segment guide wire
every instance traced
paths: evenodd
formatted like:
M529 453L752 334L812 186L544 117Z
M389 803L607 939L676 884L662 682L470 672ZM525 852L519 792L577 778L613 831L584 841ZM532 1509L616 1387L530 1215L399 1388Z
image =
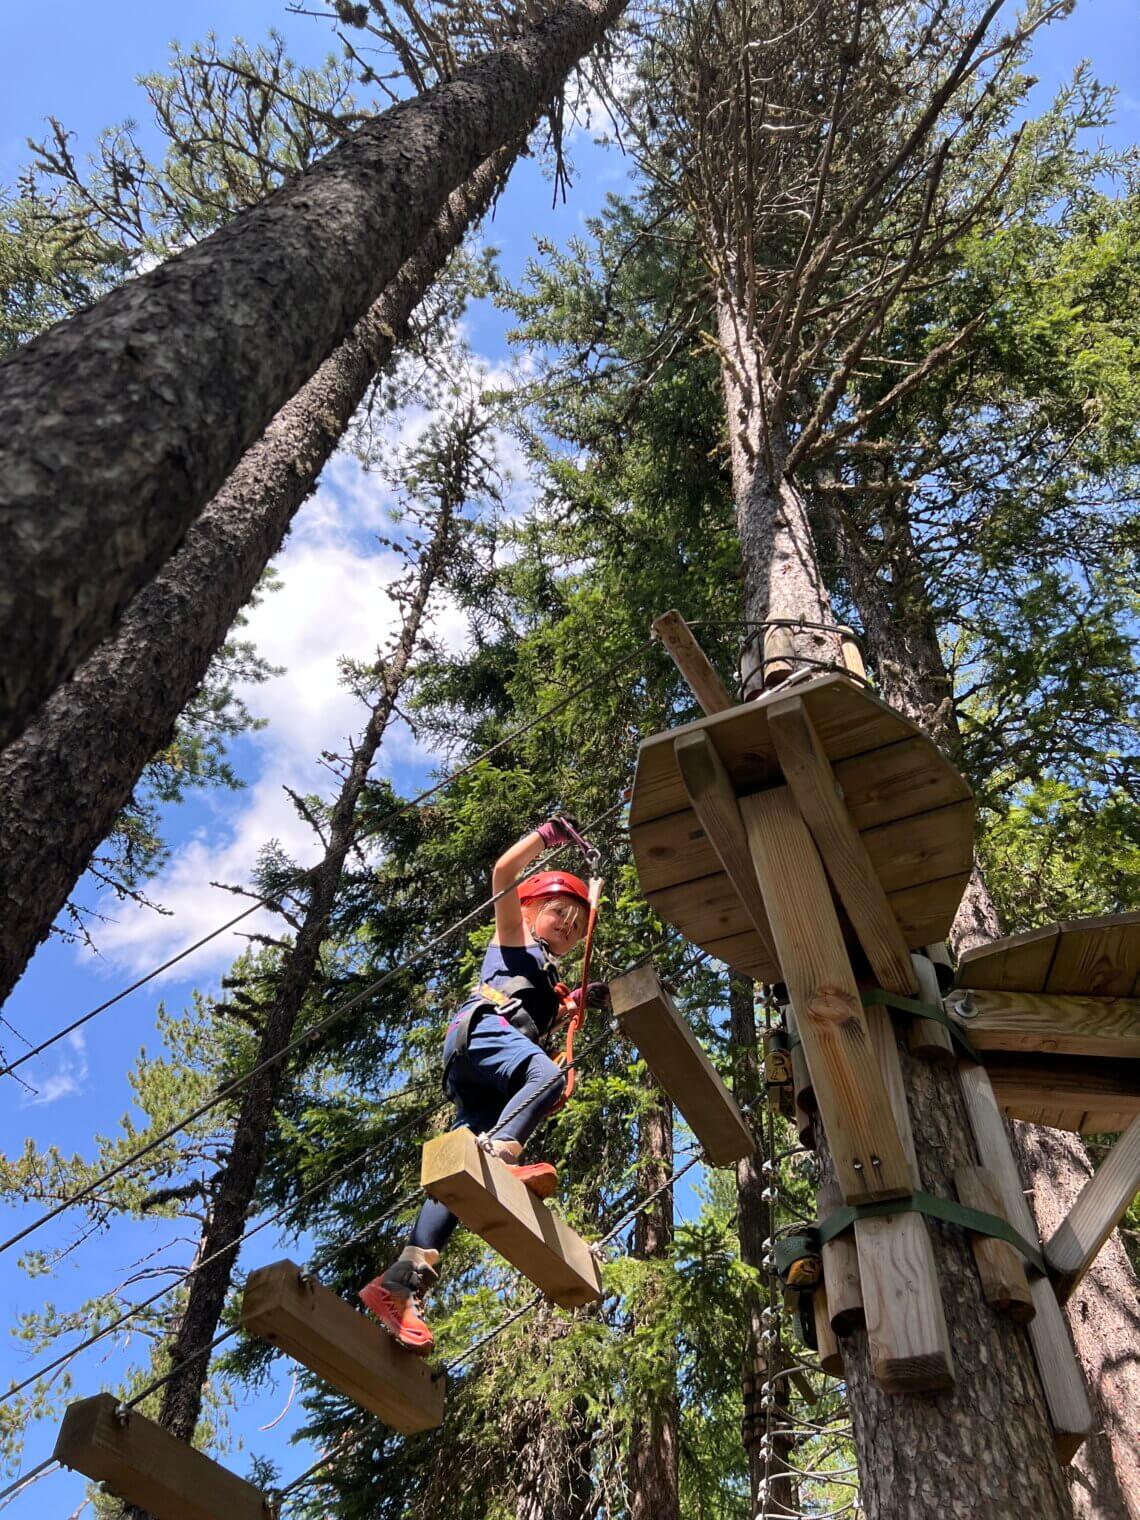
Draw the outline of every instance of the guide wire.
M603 671L572 690L550 706L491 745L433 785L370 823L369 832L374 834L414 809L547 720L556 716L578 698L604 682L652 647L655 640L651 638L613 662ZM284 893L302 885L320 866L300 870L293 880L273 893L255 898L246 909L174 955L16 1059L0 1068L0 1078L13 1074L17 1069L163 973L261 909L276 906ZM348 848L359 842L360 828L355 826L350 833Z

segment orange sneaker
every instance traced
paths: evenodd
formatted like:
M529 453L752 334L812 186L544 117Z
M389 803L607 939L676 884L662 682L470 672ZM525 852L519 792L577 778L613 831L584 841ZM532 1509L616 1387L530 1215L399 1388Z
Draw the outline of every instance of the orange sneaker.
M400 1345L414 1354L424 1356L429 1355L435 1345L433 1333L422 1317L416 1295L410 1292L390 1289L384 1286L382 1279L378 1277L359 1290L358 1296L365 1307Z
M541 1199L548 1199L556 1192L558 1185L558 1175L554 1166L549 1163L519 1164L506 1163L509 1171L525 1185L532 1194Z

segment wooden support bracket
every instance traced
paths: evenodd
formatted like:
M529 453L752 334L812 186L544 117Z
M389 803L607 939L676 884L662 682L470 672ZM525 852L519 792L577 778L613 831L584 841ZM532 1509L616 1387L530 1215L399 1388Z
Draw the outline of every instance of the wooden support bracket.
M916 1016L910 1019L907 1031L908 1047L912 1054L933 1064L948 1068L957 1064L958 1057L953 1038L946 1026L936 1020ZM942 1007L942 994L935 965L927 955L913 954L912 960L922 999L938 1007Z
M574 1307L600 1299L602 1287L599 1265L586 1242L537 1198L510 1171L505 1164L481 1150L472 1131L461 1127L428 1142L423 1148L421 1182L428 1194L446 1205L467 1227L480 1235L559 1306Z
M753 1153L756 1142L736 1103L649 963L630 970L610 983L612 1010L623 1032L632 1040L659 1084L682 1113L713 1166L729 1166Z
M1120 998L963 989L951 994L951 1007L959 1014L961 1026L977 1050L1014 1051L1111 1059L1140 1059L1140 998Z
M1056 1274L1054 1284L1058 1299L1063 1302L1070 1296L1088 1270L1100 1249L1140 1189L1140 1118L1136 1118L1117 1140L1093 1176L1085 1184L1067 1216L1044 1247L1047 1264Z
M836 1237L824 1244L821 1251L828 1314L831 1326L837 1335L848 1335L864 1327L866 1321L860 1279L857 1250L853 1234L847 1233ZM842 1198L838 1186L829 1179L821 1183L818 1194L819 1219L824 1219L842 1205Z
M754 862L817 1103L835 1163L838 1181L846 1202L855 1203L911 1192L910 1174L896 1122L872 1046L867 1021L820 859L789 787L780 787L742 799L740 805Z
M697 817L757 934L765 955L775 963L776 957L763 896L758 881L734 788L719 754L707 732L700 730L677 738L674 745L674 755L687 794Z
M855 1221L855 1238L872 1368L877 1382L887 1393L914 1393L947 1388L954 1383L953 1359L938 1280L937 1266L927 1220L920 1213L912 1212ZM912 1189L920 1188L921 1183L894 1026L887 1010L879 1006L866 1010L873 1047L898 1125Z
M970 1231L970 1241L985 1301L993 1308L1020 1323L1028 1323L1036 1312L1023 1259L1013 1246L1002 1240ZM1006 1213L994 1178L983 1167L959 1167L954 1174L954 1183L960 1201L964 1206L1006 1218Z
M865 845L847 809L840 786L802 698L793 695L767 706L768 728L780 766L876 977L886 990L911 995L918 993L918 983L905 940Z
M1073 1350L1063 1314L1050 1283L1037 1275L1030 1280L1030 1291L1037 1314L1027 1326L1054 1432L1055 1447L1059 1462L1069 1463L1092 1428L1092 1416L1083 1375ZM959 1079L978 1152L994 1180L1008 1220L1031 1244L1040 1240L1037 1228L1023 1192L1021 1180L1010 1146L1006 1128L988 1075L982 1066L964 1064L959 1067Z
M254 1271L247 1281L241 1307L241 1323L246 1330L281 1349L398 1432L408 1435L440 1426L444 1415L445 1379L435 1378L424 1360L398 1345L385 1331L287 1259Z
M738 705L730 696L681 614L675 610L670 610L653 621L651 628L663 644L706 715L712 715Z
M119 1414L119 1401L108 1392L72 1403L67 1407L53 1453L55 1460L96 1482L102 1482L112 1495L147 1512L156 1520L266 1520L271 1511L262 1491L133 1410Z

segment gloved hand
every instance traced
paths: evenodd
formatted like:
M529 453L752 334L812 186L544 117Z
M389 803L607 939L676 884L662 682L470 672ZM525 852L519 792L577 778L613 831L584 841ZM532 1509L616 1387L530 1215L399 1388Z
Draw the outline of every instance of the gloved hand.
M611 1001L609 985L601 981L591 981L586 988L586 1007L596 1009L609 1009ZM572 1003L576 1009L580 1007L582 989L578 987L568 994L568 1001Z
M546 848L567 844L575 845L583 855L589 855L593 853L592 847L578 831L574 819L564 815L547 820L534 829Z

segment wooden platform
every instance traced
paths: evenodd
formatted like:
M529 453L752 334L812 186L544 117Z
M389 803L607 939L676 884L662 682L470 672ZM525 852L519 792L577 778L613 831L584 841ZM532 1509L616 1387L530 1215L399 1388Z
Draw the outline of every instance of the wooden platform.
M1140 1061L1078 1059L1072 1056L1024 1055L993 1051L984 1053L984 1064L1002 1111L1010 1118L1086 1134L1120 1132L1140 1115Z
M643 893L660 916L697 944L743 973L772 982L783 979L694 811L674 751L677 740L699 732L709 738L739 798L779 785L784 779L768 711L793 697L802 703L907 946L915 949L946 936L969 876L973 845L973 800L964 779L916 727L845 676L829 674L644 740L640 747L630 812L631 842ZM850 944L857 938L849 922L844 924Z
M118 1416L119 1400L105 1392L67 1406L53 1455L58 1462L103 1485L116 1497L141 1508L157 1520L267 1520L270 1510L263 1492L133 1410Z
M247 1281L241 1307L241 1323L246 1330L282 1350L401 1434L413 1434L440 1426L444 1413L445 1379L434 1377L426 1361L398 1345L382 1328L287 1259L254 1271Z
M473 1132L460 1127L427 1143L423 1149L421 1183L430 1196L445 1204L465 1226L484 1238L553 1301L563 1307L574 1307L601 1299L600 1267L585 1241L530 1192L501 1162L480 1150Z
M963 954L957 977L958 987L1000 991L1108 997L1140 997L1140 911L1050 925L996 941Z
M610 984L613 1012L623 1032L633 1041L653 1075L687 1121L713 1166L728 1166L754 1152L754 1139L737 1105L704 1052L688 1024L662 986L652 965L647 964L625 973Z

